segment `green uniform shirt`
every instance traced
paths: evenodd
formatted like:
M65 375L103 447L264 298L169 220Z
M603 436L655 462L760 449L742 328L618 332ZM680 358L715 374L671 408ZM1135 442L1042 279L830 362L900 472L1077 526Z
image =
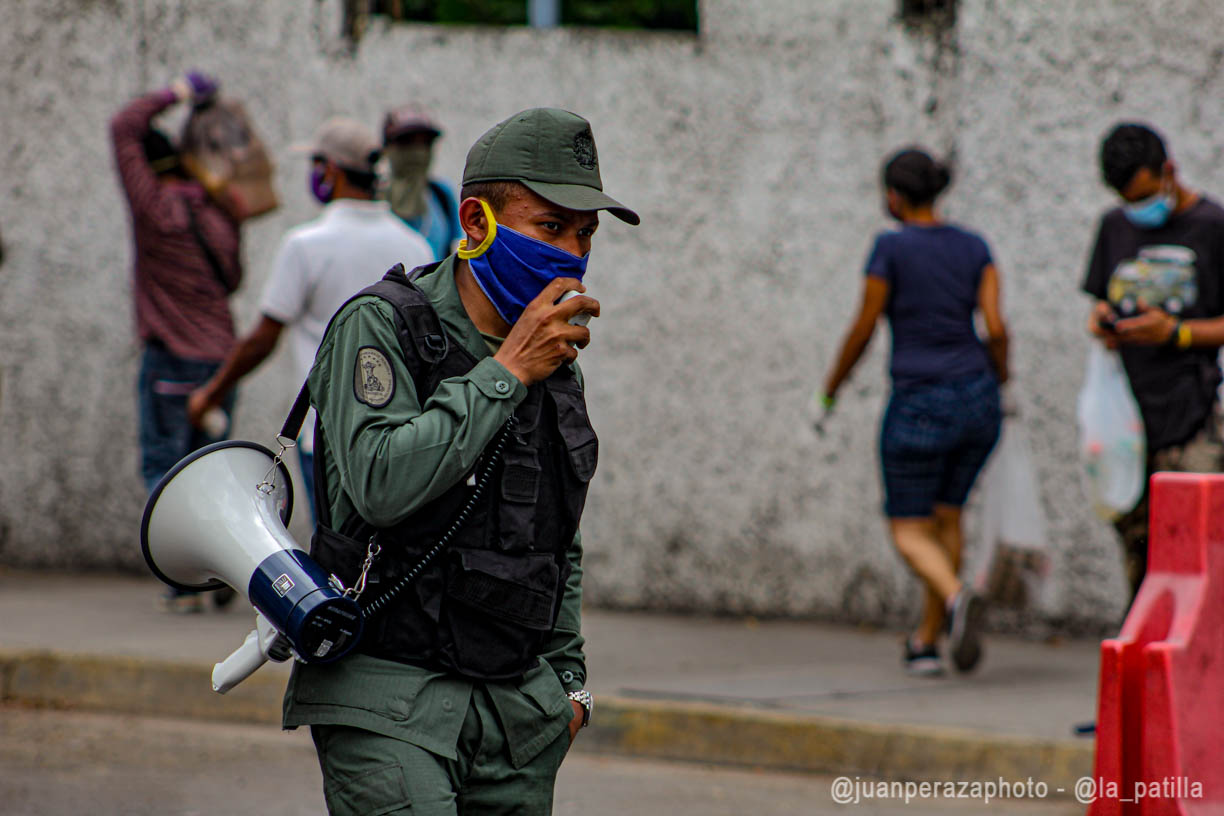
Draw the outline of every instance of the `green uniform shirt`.
M341 311L321 343L309 379L313 402L320 416L325 445L322 453L334 526L355 513L379 527L396 524L467 476L481 453L527 394L527 388L490 354L489 345L464 311L455 282L454 255L416 283L430 299L448 335L480 362L465 375L444 380L422 404L401 355L390 304L377 297L358 298ZM470 703L474 681L355 653L330 665L295 664L285 695L283 724L287 728L319 724L354 726L408 742L453 760L460 730ZM552 637L538 665L517 682L484 682L505 731L512 762L520 768L559 736L574 713L564 692L584 687L587 675L580 628L582 544L578 533L567 553L572 568Z

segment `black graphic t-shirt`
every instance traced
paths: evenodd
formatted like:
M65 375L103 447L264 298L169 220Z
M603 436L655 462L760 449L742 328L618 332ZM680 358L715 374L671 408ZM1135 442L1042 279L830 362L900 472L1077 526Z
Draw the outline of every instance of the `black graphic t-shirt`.
M1134 315L1140 299L1184 320L1224 315L1224 208L1204 197L1157 229L1140 229L1129 222L1119 207L1104 215L1082 289L1096 298L1110 302L1121 317ZM1150 452L1186 442L1200 430L1209 415L1221 380L1216 348L1180 350L1172 347L1123 346L1120 353L1145 424Z

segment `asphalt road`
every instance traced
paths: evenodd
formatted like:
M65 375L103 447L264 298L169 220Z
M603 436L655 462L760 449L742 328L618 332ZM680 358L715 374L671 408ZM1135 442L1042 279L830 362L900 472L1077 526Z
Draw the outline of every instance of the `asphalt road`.
M0 812L9 816L240 816L307 816L324 813L320 776L309 737L305 732L284 733L270 727L145 718L107 714L33 710L0 705ZM1061 816L1084 812L1071 802L1001 802L926 800L875 800L838 806L831 798L831 777L758 772L591 755L576 751L568 757L557 782L556 816L623 816L629 814L724 816L799 814L855 816L998 813L1007 816Z

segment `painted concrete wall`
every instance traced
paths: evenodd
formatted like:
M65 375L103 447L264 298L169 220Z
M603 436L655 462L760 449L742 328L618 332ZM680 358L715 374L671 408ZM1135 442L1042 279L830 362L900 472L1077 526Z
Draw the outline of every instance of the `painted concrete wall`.
M376 125L385 106L414 98L435 109L447 128L435 169L455 180L468 145L492 123L523 107L557 104L592 120L607 189L643 214L637 230L606 218L588 277L604 308L582 360L604 453L585 519L588 601L603 605L804 616L899 625L915 616L921 592L887 541L874 449L884 398L887 332L879 333L822 440L804 424L804 403L823 375L857 301L864 257L883 221L877 178L881 157L903 143L920 142L956 157L960 176L944 202L946 213L987 235L1003 273L1023 424L1036 457L1054 550L1053 588L1039 614L995 622L1029 631L1102 631L1122 615L1125 593L1116 543L1084 499L1075 457L1074 401L1083 369L1085 299L1076 293L1097 214L1109 201L1094 164L1099 138L1120 117L1144 117L1165 130L1186 180L1209 191L1224 189L1219 133L1224 125L1223 6L1210 0L1099 0L1070 4L1023 0L963 0L956 31L940 39L899 24L894 0L703 0L701 35L373 24L355 48L342 38L339 0L193 3L167 0L10 0L0 38L0 222L7 251L0 277L0 564L79 569L142 569L136 537L144 497L138 477L134 382L139 353L131 329L127 219L110 160L105 123L118 104L192 66L216 73L248 106L276 157L284 207L246 229L247 284L234 301L239 328L249 328L276 243L284 229L313 215L300 162L284 150L328 115L348 112ZM296 389L281 352L242 389L236 434L269 443ZM300 512L292 531L309 536Z

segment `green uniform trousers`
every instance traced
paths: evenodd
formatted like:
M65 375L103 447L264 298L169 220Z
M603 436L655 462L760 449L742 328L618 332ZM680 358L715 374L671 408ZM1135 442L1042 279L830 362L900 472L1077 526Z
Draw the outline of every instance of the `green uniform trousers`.
M547 816L552 810L555 777L569 747L568 729L523 768L513 768L507 748L505 735L485 689L475 687L457 745L458 758L452 761L405 741L347 726L315 725L310 727L324 777L325 799L331 816L381 816L385 814L412 814L416 816Z

